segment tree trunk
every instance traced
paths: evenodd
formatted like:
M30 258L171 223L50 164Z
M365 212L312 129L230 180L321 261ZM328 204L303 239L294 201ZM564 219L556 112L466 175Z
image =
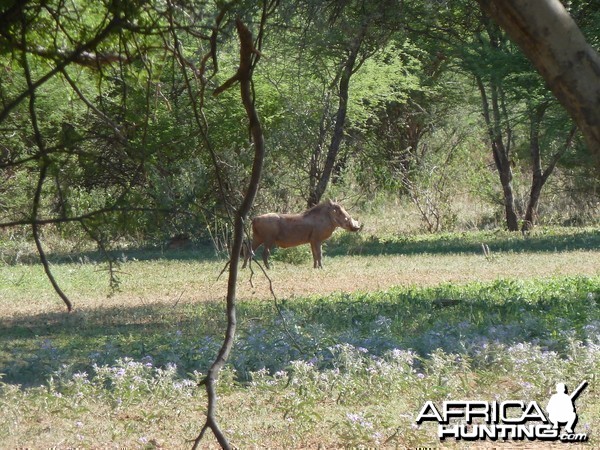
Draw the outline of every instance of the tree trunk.
M491 83L492 99L492 114L490 111L486 89L481 78L477 77L476 79L480 92L482 100L483 116L486 123L491 144L492 152L495 164L498 171L503 193L503 200L505 215L506 225L509 231L519 231L518 220L515 210L514 196L512 186L512 182L513 176L511 162L509 157L510 147L510 138L505 146L502 134L501 121L501 114L499 105L498 88L493 80Z
M522 232L527 232L537 223L537 210L542 189L560 159L570 147L576 130L574 126L568 135L564 146L556 153L551 158L545 170L542 166L539 137L540 124L547 108L547 104L542 104L537 107L531 116L530 143L530 150L532 161L532 181L529 198L522 228Z
M323 109L319 126L319 132L317 141L310 156L309 177L309 196L308 205L309 207L313 206L310 197L315 190L320 178L321 174L320 166L321 156L326 145L328 124L330 119L331 95L331 91L327 90L324 94L323 99Z
M543 182L541 181L541 177L536 177L534 173L529 199L523 224L522 225L521 231L524 232L531 230L537 221L537 209L541 192L543 186Z
M544 79L556 97L574 120L583 134L590 151L600 158L600 55L585 39L579 28L559 0L478 0L481 6L508 34L516 42Z
M537 208L542 188L547 178L544 174L541 161L539 139L539 134L540 124L545 112L547 105L545 104L537 107L531 114L530 139L530 151L532 162L532 183L524 220L522 227L523 232L530 230L535 224L537 217Z
M504 197L504 204L506 224L509 231L517 231L519 228L517 215L515 209L514 196L512 186L512 169L508 161L503 163L503 164L499 170Z
M333 169L335 165L343 137L347 112L350 80L354 70L357 58L366 30L363 28L361 32L353 42L349 52L348 57L343 67L339 85L339 100L333 133L326 157L324 167L317 180L315 185L311 187L308 200L308 207L312 207L320 202L330 180ZM318 160L313 162L317 164Z

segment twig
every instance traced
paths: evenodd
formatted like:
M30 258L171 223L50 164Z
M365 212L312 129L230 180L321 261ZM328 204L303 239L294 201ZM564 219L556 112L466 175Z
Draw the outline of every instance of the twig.
M35 223L32 227L33 236L40 259L47 277L57 294L64 302L67 308L68 312L71 312L73 308L72 303L70 300L62 290L58 284L52 273L39 236L39 228ZM33 213L36 214L39 206L39 199L47 170L47 166L45 163L40 171L40 175L34 201Z
M115 258L112 258L108 252L104 243L100 237L99 237L86 225L84 219L79 222L81 226L91 239L95 241L108 264L109 278L109 286L111 290L111 295L117 290L120 283L116 274L122 272L115 269Z
M481 244L484 255L486 258L487 259L491 259L491 253L490 249L488 245L484 243Z
M384 441L383 445L385 446L389 443L399 434L401 430L399 426L394 433Z
M85 96L68 74L66 68L62 68L61 72L64 78L81 100L99 117L112 128L112 129L118 137L123 143L127 142L127 139L120 129L116 123L100 110L89 100Z
M223 273L224 273L229 266L231 262L231 260L228 260L221 271L217 277L216 281L218 281Z
M283 330L288 336L292 342L296 349L302 353L305 353L305 349L301 345L296 338L290 331L287 322L280 304L279 305L278 299L274 291L273 286L272 280L267 273L264 267L257 261L256 262L257 264L262 271L269 284L269 289L274 301L274 305L276 309L278 314L282 321Z
M35 106L36 97L26 53L24 51L22 55L23 61L23 66L28 87L31 92L29 99L29 112L36 143L42 158L42 163L32 205L32 217L34 220L37 218L41 201L41 196L48 169L50 162L46 154L45 146L42 137L38 124ZM60 287L54 277L51 270L39 236L39 227L36 223L32 223L32 230L33 236L40 259L47 277L52 285L55 291L66 305L68 312L71 312L73 308L72 303ZM22 18L22 43L26 46L26 20L24 16Z
M250 283L251 288L254 288L253 279L254 274L254 270L252 267L252 262L254 261L258 263L255 259L254 257L254 253L253 253L250 248L251 255L249 257L249 262L248 266L250 271L249 285Z
M167 213L180 212L175 209L166 208L122 207L110 207L102 208L82 214L78 216L68 217L40 218L36 217L29 218L27 219L0 223L0 228L6 228L27 225L35 226L54 224L59 224L73 222L80 222L104 214L121 212L119 213L132 212L158 212ZM187 211L180 211L184 213L190 213Z
M174 304L173 307L174 309L177 306L183 295L185 291L186 290L182 290L182 291Z

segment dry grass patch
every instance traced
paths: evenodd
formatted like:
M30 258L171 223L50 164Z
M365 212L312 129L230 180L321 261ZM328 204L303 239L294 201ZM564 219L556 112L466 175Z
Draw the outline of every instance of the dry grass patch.
M491 281L499 279L523 279L577 275L594 276L600 274L600 251L577 250L560 252L496 253L491 260L482 254L343 256L324 258L324 270L314 270L309 263L298 265L274 261L272 270L267 271L277 298L287 298L385 290L395 286L431 286L443 283L466 283L474 281ZM223 300L226 292L227 272L217 278L224 266L224 261L158 260L142 261L128 260L119 266L119 291L110 292L107 271L101 264L54 264L53 271L64 291L72 298L76 309L80 310L129 306L170 305ZM52 290L41 267L28 265L0 266L0 300L5 306L0 313L0 317L64 311L64 307ZM272 298L269 281L254 262L253 269L240 271L238 283L238 297L241 301L251 299L268 300Z

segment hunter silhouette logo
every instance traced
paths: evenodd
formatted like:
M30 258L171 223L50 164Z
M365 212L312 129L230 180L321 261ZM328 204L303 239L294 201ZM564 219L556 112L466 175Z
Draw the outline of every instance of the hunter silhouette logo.
M426 402L416 418L416 425L429 421L438 422L438 437L442 440L453 438L457 440L518 440L536 440L572 442L584 442L588 440L587 434L583 433L576 434L574 430L578 418L575 406L575 401L587 386L587 381L583 381L569 396L565 383L557 383L556 392L550 397L545 413L535 400L528 403L519 400L497 401L444 401L440 410L431 400ZM562 433L560 424L565 424Z
M575 390L571 395L567 395L567 386L563 383L558 383L556 386L556 393L552 395L547 406L548 417L553 425L553 429L559 429L559 423L566 423L565 432L572 435L574 434L574 426L576 425L578 418L574 403L576 399L587 385L587 381L583 381Z

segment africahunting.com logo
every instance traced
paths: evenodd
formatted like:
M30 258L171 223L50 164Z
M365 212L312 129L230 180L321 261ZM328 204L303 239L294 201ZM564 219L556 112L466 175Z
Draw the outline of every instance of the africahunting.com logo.
M587 381L583 381L570 395L564 383L557 383L555 393L551 396L544 412L537 402L533 401L528 403L517 400L510 400L501 402L471 401L444 401L440 409L431 401L426 402L416 418L417 425L427 422L438 422L438 436L440 440L451 439L472 441L477 440L535 440L573 442L584 442L588 440L587 433L576 433L574 429L577 423L578 418L575 406L575 401L587 385Z

